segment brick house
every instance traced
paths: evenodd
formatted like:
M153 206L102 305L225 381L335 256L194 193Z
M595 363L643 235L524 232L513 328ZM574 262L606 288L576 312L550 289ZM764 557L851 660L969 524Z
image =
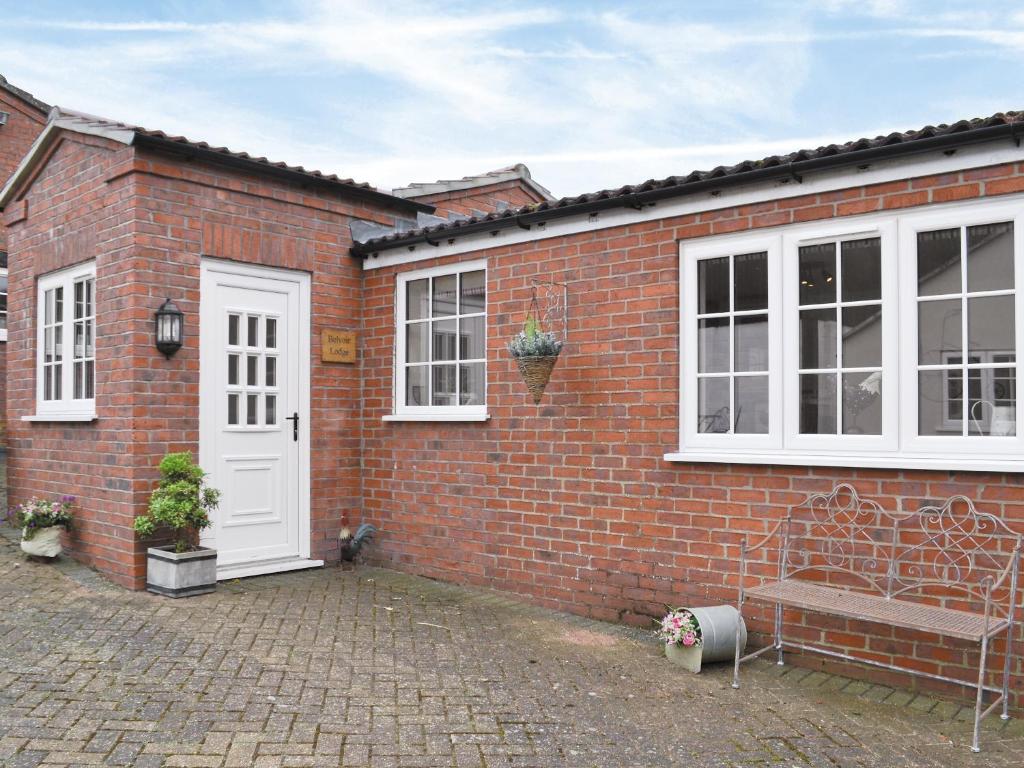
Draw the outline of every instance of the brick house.
M11 255L9 458L12 497L75 492L81 520L70 544L75 554L129 587L144 584L144 546L130 531L152 488L157 460L167 450L192 450L225 496L207 543L217 548L224 578L313 566L337 560L340 527L371 520L383 530L371 554L377 561L428 576L517 592L545 605L604 619L646 624L668 604L733 602L739 541L766 530L806 494L845 480L895 510L962 492L1024 529L1024 427L1016 401L1016 364L1024 309L1014 278L1024 273L1024 116L1013 113L807 151L555 201L521 167L384 194L364 185L77 113L57 110L0 195ZM787 635L833 644L878 661L900 657L920 670L962 676L972 660L965 647L921 634L794 612ZM521 325L538 282L567 287L566 345L541 405L533 405L504 346ZM169 297L185 312L186 345L167 359L153 347L153 313ZM321 345L324 330L355 333L355 363L326 362ZM86 341L57 351L59 335Z

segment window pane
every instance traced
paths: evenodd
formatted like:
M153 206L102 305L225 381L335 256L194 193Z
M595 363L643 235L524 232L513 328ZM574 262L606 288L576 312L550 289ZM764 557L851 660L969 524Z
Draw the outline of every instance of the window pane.
M957 293L961 291L961 236L959 228L917 233L917 258L918 296Z
M246 360L247 366L246 384L251 387L254 386L258 386L258 375L259 355L248 355Z
M836 343L836 309L827 309L804 310L800 312L800 368L807 369L835 368L837 364Z
M726 312L730 310L729 293L729 257L706 259L698 261L698 314Z
M255 316L247 316L247 346L252 347L259 347L259 342L258 336L259 330L259 318Z
M968 320L969 354L975 354L983 351L1004 352L1011 351L1015 348L1014 295L968 298Z
M453 406L458 404L456 385L456 379L457 369L455 365L435 365L431 367L432 375L432 404L436 406Z
M842 308L841 313L843 328L843 367L869 367L882 365L882 308L877 305Z
M744 376L735 378L735 432L746 434L767 434L769 426L769 407L768 403L769 387L769 376Z
M456 314L457 304L457 275L452 274L433 278L433 316L446 316Z
M406 285L406 311L407 319L422 319L429 316L429 279L419 279L421 280L409 281Z
M834 243L827 243L799 247L799 270L800 288L799 301L801 305L820 304L835 302L836 298L835 284L836 266L836 247Z
M960 435L962 431L962 369L947 370L918 371L918 431L921 436Z
M486 303L485 271L481 270L472 272L462 273L460 280L460 314L467 314L484 311Z
M730 322L728 317L698 320L698 371L703 372L727 372L729 368L729 344Z
M228 354L228 364L227 381L228 385L239 385L239 356L236 354Z
M239 316L231 314L233 315L228 315L228 345L235 346L239 345Z
M430 322L419 322L406 324L406 362L428 362L430 349L429 342Z
M479 363L460 364L460 405L484 405L485 380L485 363Z
M79 361L74 363L73 372L73 399L82 399L84 391L84 367L83 362Z
M734 258L734 310L739 311L762 309L768 309L768 286L767 253L760 253L739 255Z
M277 424L276 411L276 396L271 394L265 395L265 424L269 426L273 426Z
M85 281L86 296L85 305L85 312L86 316L90 316L94 315L93 303L94 285L94 279L89 279Z
M768 315L736 316L735 321L735 371L768 371L769 354L768 323Z
M228 393L228 425L238 425L239 421L238 411L239 409L239 395L236 393Z
M837 434L836 374L801 374L800 379L800 433L805 434Z
M474 359L482 359L486 357L484 328L486 319L482 317L464 318L459 321L460 331L460 343L459 360Z
M968 435L1005 436L1016 435L1015 368L981 370L980 395L970 392L968 431Z
M52 367L53 371L53 399L58 400L62 399L63 395L62 388L62 381L63 377L62 364L58 363Z
M457 322L454 318L449 320L440 320L432 322L432 348L433 352L432 357L433 361L446 360L455 360L457 348Z
M44 377L44 400L52 400L52 378L53 370L52 366L44 365L43 373Z
M429 406L428 379L429 366L406 367L406 405L411 406Z
M259 415L258 411L259 407L259 394L249 394L246 396L247 402L247 425L257 425L259 421Z
M59 323L63 321L63 293L64 295L63 287L58 287L54 289L54 322Z
M729 388L732 380L728 377L716 377L698 379L698 431L702 433L727 433L730 428Z
M85 399L93 399L95 390L95 364L93 360L88 360L85 364Z
M947 362L944 358L950 353L962 354L961 300L921 301L918 305L918 345L919 349L918 362L923 365L943 364Z
M277 387L276 372L276 366L277 358L273 356L268 356L265 360L265 379L264 386L269 387Z
M75 358L81 358L85 356L85 324L82 322L75 322L73 328L74 341L73 354Z
M842 272L842 301L856 301L881 299L881 242L879 237L854 241L848 241L841 244Z
M266 320L266 335L265 346L272 349L277 348L276 336L277 322L275 318L268 318Z
M981 291L1006 289L1014 287L1013 238L1013 222L967 227L967 278L969 291Z
M873 373L852 373L843 375L843 434L853 434L880 435L882 431L882 372Z
M84 316L85 304L84 292L85 288L83 281L78 281L74 283L74 319L79 319Z
M44 292L44 325L49 325L53 323L53 314L54 292L53 290L48 290Z

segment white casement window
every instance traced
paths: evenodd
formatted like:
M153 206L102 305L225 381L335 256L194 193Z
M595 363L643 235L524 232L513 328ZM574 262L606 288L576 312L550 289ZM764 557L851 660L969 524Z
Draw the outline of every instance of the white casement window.
M923 212L845 219L786 227L751 235L708 238L681 244L681 448L668 460L1024 471L1024 428L1017 402L1016 371L1024 306L1016 287L1017 275L1024 275L1024 199L935 206Z
M484 261L401 274L397 280L396 319L395 411L392 418L414 420L480 420L486 417L486 362L487 336L486 265Z
M91 262L43 276L38 281L37 316L36 416L31 418L43 418L55 420L80 420L93 418L95 414L95 264Z
M8 312L8 255L5 251L0 251L0 341L6 341L8 332L7 328Z

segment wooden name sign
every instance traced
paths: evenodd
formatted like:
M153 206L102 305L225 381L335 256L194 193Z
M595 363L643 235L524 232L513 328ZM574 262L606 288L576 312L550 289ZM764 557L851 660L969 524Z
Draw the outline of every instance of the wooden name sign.
M356 333L335 329L323 329L322 334L322 362L356 363Z

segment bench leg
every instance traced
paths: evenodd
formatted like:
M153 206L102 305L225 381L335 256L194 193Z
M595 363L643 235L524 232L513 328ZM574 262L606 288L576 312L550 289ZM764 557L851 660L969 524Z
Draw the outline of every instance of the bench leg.
M972 752L976 753L980 752L979 740L980 726L983 704L985 672L988 648L988 638L986 634L982 639L978 678L972 747L971 748Z
M1009 708L1009 686L1011 666L1011 655L1013 635L1015 627L1012 618L1007 628L1007 632L1004 663L1002 692L1003 698L1001 718L1004 721L1009 719L1008 706Z
M776 603L775 612L774 641L775 647L777 651L777 665L781 666L784 665L783 655L782 640L783 608L782 603Z

